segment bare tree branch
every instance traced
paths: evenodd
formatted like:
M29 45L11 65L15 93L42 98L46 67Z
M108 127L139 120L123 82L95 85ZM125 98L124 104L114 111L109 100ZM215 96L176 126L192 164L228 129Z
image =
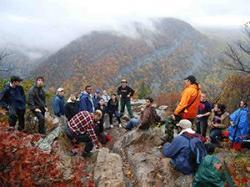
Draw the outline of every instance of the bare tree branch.
M226 56L227 56L232 60L229 62L225 63L226 67L226 69L234 71L238 71L250 74L250 48L248 47L248 43L250 47L250 33L249 28L250 22L245 24L245 33L247 37L246 41L240 41L234 46L233 46L230 44L228 44L225 52ZM248 42L247 44L246 42L248 39ZM243 53L238 53L241 52Z

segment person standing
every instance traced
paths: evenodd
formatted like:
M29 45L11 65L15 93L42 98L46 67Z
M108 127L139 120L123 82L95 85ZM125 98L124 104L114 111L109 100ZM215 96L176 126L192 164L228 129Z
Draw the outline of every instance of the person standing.
M125 105L127 109L129 114L130 118L133 118L133 113L131 107L131 98L134 94L135 91L130 87L127 85L127 81L126 79L122 79L121 82L121 86L119 86L117 90L117 94L119 95L120 99L120 106L121 104L120 114L121 118L123 116L125 109Z
M192 75L191 75L184 79L185 87L182 93L180 102L174 112L173 118L176 119L178 119L178 121L181 119L187 119L192 122L193 122L197 115L198 109L198 107L200 103L200 98L201 96L199 86L197 82L195 77Z
M8 111L8 116L9 126L11 127L15 127L17 120L18 122L18 130L23 130L25 126L25 118L24 118L26 106L26 99L23 87L19 84L23 81L20 77L16 76L13 76L10 78L10 82L5 85L3 90L0 94L0 106L7 109Z
M68 121L75 115L79 112L79 102L74 94L71 94L64 107L64 112L66 117Z
M44 78L40 76L41 77L37 77L36 80L35 85L30 89L28 97L28 105L33 114L38 118L38 132L43 135L45 135L46 131L45 126L45 112L47 111L46 102L46 98L44 88L43 90L44 84Z
M228 128L229 134L229 138L233 145L237 145L238 143L239 147L245 138L246 139L249 133L249 127L248 110L247 103L243 102L245 101L240 101L239 108L235 111L229 116L230 120L230 127ZM239 148L240 150L240 147Z
M79 110L82 111L87 111L91 113L93 113L95 110L94 102L92 94L92 87L91 85L87 85L85 88L85 92L84 90L80 95L80 101Z
M120 116L118 110L118 106L119 104L116 94L112 94L111 98L108 102L107 107L107 112L109 115L109 117L110 127L113 128L113 116L114 114L119 124L119 127L121 127L121 123Z
M164 120L165 122L165 137L161 138L164 142L168 142L172 140L174 136L174 134L178 134L173 130L177 130L176 125L181 119L188 119L192 124L197 115L198 109L198 107L200 103L200 92L199 85L196 80L196 79L192 74L184 79L184 89L181 95L181 97L180 101L175 110L173 115L169 116Z
M60 117L64 115L64 89L62 88L58 88L57 91L56 95L53 100L52 107L53 105L53 109L55 116Z
M93 97L93 99L95 110L97 108L99 103L102 98L102 94L101 90L97 89Z
M211 106L209 102L207 100L206 93L204 92L202 93L201 94L201 100L198 109L198 115L196 117L196 132L200 134L204 137L206 137L207 128L208 124L208 118L211 112Z
M103 90L102 98L103 98L106 104L107 104L110 99L110 97L107 92L106 90Z

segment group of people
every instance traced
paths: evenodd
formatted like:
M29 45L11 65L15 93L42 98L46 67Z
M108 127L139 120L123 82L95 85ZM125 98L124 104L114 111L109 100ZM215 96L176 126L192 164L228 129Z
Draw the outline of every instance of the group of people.
M109 117L110 127L113 128L113 117L116 117L119 127L122 127L121 122L121 118L124 114L125 106L127 109L130 117L133 118L133 112L132 112L130 99L133 95L135 91L127 85L127 80L123 79L117 90L117 94L113 93L110 97L105 90L102 92L98 89L92 96L93 90L92 85L87 85L83 91L78 95L72 93L66 103L64 97L64 88L58 88L55 96L52 102L52 107L54 115L58 118L65 116L67 119L68 123L65 131L69 138L74 141L86 143L84 155L88 155L92 149L94 144L97 144L98 140L104 144L106 141L103 133L104 131L104 117L106 113ZM18 120L18 130L22 131L25 127L25 119L26 105L38 121L38 132L44 137L46 133L45 122L45 112L48 111L46 100L46 94L44 89L45 81L43 77L37 77L34 84L30 89L28 93L28 99L26 99L25 93L21 83L23 80L17 76L12 76L9 81L4 87L0 94L0 106L8 111L8 119L10 127L14 129ZM120 106L120 112L119 109L119 104Z
M245 139L249 138L249 130L248 111L247 104L240 100L239 108L230 115L226 110L226 106L222 104L214 104L214 108L206 99L206 93L201 91L195 77L193 76L188 76L185 80L185 87L182 93L180 102L175 110L174 114L165 120L166 130L168 134L167 138L168 142L163 145L163 155L167 157L171 158L171 165L177 170L184 174L192 174L196 173L194 179L193 186L224 186L225 180L225 174L222 168L222 162L213 154L215 147L221 147L220 143L227 133L232 144L232 145L236 144L240 145L243 141ZM210 126L210 132L207 137L207 130Z
M201 91L195 77L191 75L184 79L184 89L182 93L181 98L173 114L165 119L161 119L153 106L153 98L149 97L145 98L146 102L145 106L142 110L139 118L134 117L131 105L131 98L135 92L128 84L126 79L121 80L121 85L117 88L117 93L113 93L110 97L104 89L104 91L98 90L92 96L93 90L92 85L87 85L79 95L71 94L66 104L64 100L64 88L58 88L52 103L54 115L58 117L66 116L67 120L67 124L65 130L66 135L74 142L85 142L86 145L82 156L90 156L94 145L98 148L100 139L105 129L103 125L104 123L104 115L109 116L110 127L113 128L113 117L116 117L119 127L122 127L121 118L124 114L126 106L129 116L127 123L124 127L127 131L137 128L141 130L147 130L156 123L165 124L167 139L168 142L163 145L163 154L167 157L172 158L172 164L176 169L185 174L189 174L195 171L195 164L190 161L190 154L196 156L199 151L199 157L195 160L200 163L205 157L207 153L213 153L211 146L207 152L204 144L208 139L214 146L219 146L224 134L223 131L228 128L229 138L233 143L241 143L249 134L248 110L246 102L241 101L238 109L230 115L223 104L216 104L212 107L206 97L206 93ZM30 110L38 120L38 132L44 136L46 132L45 127L45 113L48 109L46 103L46 95L44 89L44 77L37 77L34 85L29 91L27 100L21 83L23 80L17 76L10 77L10 82L5 85L0 95L0 105L8 110L9 124L12 129L18 120L18 130L23 130L25 126L25 117L26 103ZM210 126L210 132L207 139L207 130ZM228 118L230 121L230 126L228 127Z

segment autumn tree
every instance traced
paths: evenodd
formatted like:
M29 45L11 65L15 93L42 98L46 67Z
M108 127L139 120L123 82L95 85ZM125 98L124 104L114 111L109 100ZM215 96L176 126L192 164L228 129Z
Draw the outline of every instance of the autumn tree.
M250 81L250 75L243 76L239 74L233 74L228 77L222 85L221 89L222 91L218 102L226 104L229 110L229 111L233 111L237 106L241 100L246 101L249 99L250 95L250 89L249 85Z
M140 84L137 94L139 99L143 99L148 96L152 93L152 91L149 85L147 85L143 80Z

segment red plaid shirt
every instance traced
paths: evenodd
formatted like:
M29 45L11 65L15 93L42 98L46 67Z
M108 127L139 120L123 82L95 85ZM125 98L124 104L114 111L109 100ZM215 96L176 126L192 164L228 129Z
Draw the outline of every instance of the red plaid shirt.
M98 147L99 145L96 134L95 135L94 128L93 115L86 111L82 111L80 112L74 116L72 118L68 123L68 125L72 132L76 134L87 134L95 145Z

